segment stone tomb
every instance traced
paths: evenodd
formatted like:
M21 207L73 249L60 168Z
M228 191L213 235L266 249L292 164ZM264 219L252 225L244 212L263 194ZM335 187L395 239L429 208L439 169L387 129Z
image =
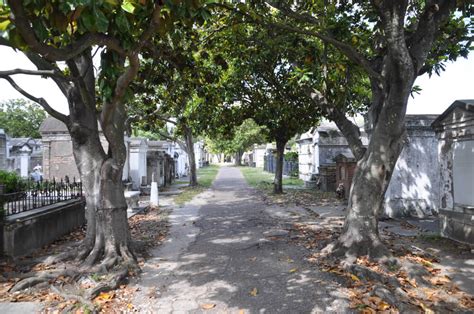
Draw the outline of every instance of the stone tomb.
M384 204L385 214L390 217L408 216L423 217L438 213L439 208L438 204L439 186L438 159L437 147L438 143L434 130L430 124L436 119L437 115L407 115L405 121L407 135L403 149L397 161L390 183L386 192Z
M173 158L167 154L160 147L160 151L155 157L154 154L158 149L154 146L154 141L149 141L144 138L132 138L124 137L124 141L127 148L127 158L124 167L123 180L128 182L132 189L139 190L142 186L146 186L151 183L152 173L155 173L157 179L162 185L171 183L175 176L175 162ZM55 118L49 117L41 124L40 131L42 136L43 152L43 164L44 178L50 180L55 179L59 180L66 176L79 179L79 175L73 154L71 137L65 124ZM101 142L106 152L108 144L104 136L101 133ZM159 167L163 168L160 172L155 170ZM148 167L149 164L154 167Z
M439 140L438 144L439 162L440 190L438 201L440 205L441 234L446 237L471 244L474 244L474 100L457 100L442 114L432 124Z
M437 116L431 115L406 115L406 122L407 137L405 145L397 162L386 195L383 214L390 217L411 216L422 217L437 213L438 209L437 195L439 194L439 183L437 149L437 140L431 124ZM307 186L317 185L322 191L335 192L340 180L344 181L345 194L348 198L352 177L347 176L342 179L341 173L337 173L335 158L342 155L348 158L354 158L345 138L333 123L324 122L318 127L302 135L298 141L299 147L300 178L304 180ZM365 146L369 143L367 135L361 128L362 141ZM348 167L343 171L349 171Z
M338 154L334 159L336 163L336 187L338 187L341 183L344 188L344 198L347 199L349 195L351 184L354 174L357 163L353 155Z

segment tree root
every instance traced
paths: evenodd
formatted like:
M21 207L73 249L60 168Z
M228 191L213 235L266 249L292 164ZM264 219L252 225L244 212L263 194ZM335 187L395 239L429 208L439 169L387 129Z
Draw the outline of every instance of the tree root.
M398 280L394 276L390 277L380 273L375 272L369 268L364 266L355 264L352 264L345 268L345 269L351 273L356 275L359 278L368 281L374 281L386 285L386 284L390 285L395 288L400 287Z
M48 256L45 260L44 258L43 264L47 265L48 266L62 262L67 260L76 258L77 254L78 254L76 250L69 250L71 251L64 252L54 256Z
M86 291L84 296L69 294L60 291L57 287L51 286L54 292L67 299L74 299L79 301L84 304L93 307L93 304L87 300L91 300L98 296L102 292L110 291L117 288L120 284L124 282L130 271L136 271L139 269L136 263L125 263L118 266L114 272L108 275L108 280L100 283L96 286ZM32 276L33 273L24 274L28 277L20 281L11 288L9 292L15 292L20 291L57 278L61 276L73 278L75 280L80 276L85 276L94 272L81 272L78 270L65 269L60 271L48 271L37 274L37 273ZM108 262L112 263L112 259Z
M29 288L33 287L38 284L51 280L58 278L60 276L75 278L80 274L77 270L67 269L58 271L49 271L43 272L39 274L35 274L35 276L26 278L21 280L12 287L8 292L15 292L23 290Z
M61 291L56 287L53 285L51 285L51 290L63 298L67 300L74 300L78 301L83 304L87 305L90 309L93 309L94 308L94 304L89 300L79 295L69 294ZM68 312L70 311L66 311L64 312Z
M86 294L86 298L89 299L93 299L98 296L101 292L104 292L112 290L117 288L124 280L127 276L129 271L129 266L125 265L115 272L111 274L110 275L111 278L106 282L101 283L97 286L89 290Z
M354 264L358 257L367 256L369 260L383 262L392 259L392 254L386 246L379 240L373 241L367 239L356 243L352 241L349 246L344 240L338 239L336 241L329 244L321 251L324 254L329 258L340 260L342 264L347 265Z

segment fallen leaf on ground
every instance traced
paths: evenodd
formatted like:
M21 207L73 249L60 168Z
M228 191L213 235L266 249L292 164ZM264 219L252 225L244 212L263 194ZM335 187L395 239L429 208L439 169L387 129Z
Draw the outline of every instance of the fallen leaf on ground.
M99 295L99 296L96 297L96 301L108 301L114 298L114 293L101 292Z
M202 304L201 307L202 309L207 310L214 309L212 308L216 307L216 304L212 303L205 303L207 304Z
M252 296L256 297L258 293L258 292L257 288L253 288L250 292L249 294Z
M386 303L385 301L381 301L377 306L377 309L381 311L382 311L386 310L390 308L390 304Z
M420 302L419 306L420 304L420 306L423 310L425 314L434 314L435 312L427 307L426 305Z
M351 275L351 279L355 281L360 281L360 280L356 275L352 274Z
M442 277L437 277L433 278L430 280L432 284L437 285L442 285L447 284L451 282L450 278L448 276L444 276Z
M298 268L294 268L289 270L290 273L294 273L298 271Z

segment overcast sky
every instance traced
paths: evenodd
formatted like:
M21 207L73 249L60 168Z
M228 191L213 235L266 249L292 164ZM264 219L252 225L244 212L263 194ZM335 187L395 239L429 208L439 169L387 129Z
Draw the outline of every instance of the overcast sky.
M447 64L446 71L439 77L435 75L430 78L426 75L418 78L415 84L420 86L422 90L420 94L409 100L408 109L408 114L440 114L453 102L457 99L474 99L474 57L473 55L468 59L460 59L456 62ZM25 75L16 75L14 78L19 85L27 91L37 97L42 97L46 99L52 107L64 113L68 112L66 101L63 95L53 82L49 80ZM0 70L10 70L15 68L32 69L36 69L23 54L14 52L11 48L0 46ZM4 80L0 78L0 102L12 98L21 98L22 96L16 91Z

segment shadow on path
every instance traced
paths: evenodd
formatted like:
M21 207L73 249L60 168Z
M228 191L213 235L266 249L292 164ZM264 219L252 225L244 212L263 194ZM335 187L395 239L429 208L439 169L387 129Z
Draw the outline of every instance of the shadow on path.
M153 252L154 257L147 261L141 279L136 285L140 289L134 304L139 310L163 313L176 312L231 312L302 313L338 311L347 310L348 303L341 288L328 273L320 272L304 261L305 250L277 237L264 237L281 231L279 221L265 213L265 205L254 196L255 191L246 184L238 168L221 168L212 188L193 199L189 204L180 208L175 208L170 218L171 226L169 237L165 244ZM214 307L210 310L204 310L203 306Z

